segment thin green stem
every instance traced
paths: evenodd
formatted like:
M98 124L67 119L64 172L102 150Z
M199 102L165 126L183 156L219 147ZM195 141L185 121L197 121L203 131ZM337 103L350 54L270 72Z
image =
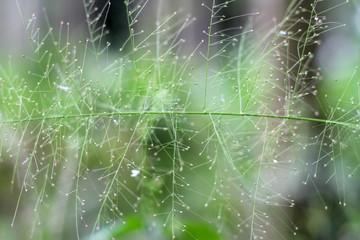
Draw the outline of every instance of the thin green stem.
M134 31L132 27L131 28L130 14L129 3L130 5L129 0L127 0L125 3L127 15L128 27L129 32L130 36L130 40L132 48L133 63L135 71L136 73L137 71L136 61L135 50L135 44L133 31Z
M210 21L209 29L208 34L207 54L206 61L205 80L204 97L204 102L203 106L204 112L206 109L207 99L207 95L208 77L209 63L210 49L211 37L212 29L212 25L213 21L214 13L215 0L213 0L212 5Z
M85 128L87 129L85 134L81 149L81 151L78 163L76 178L76 185L75 194L76 192L75 199L75 219L76 231L76 235L78 240L80 239L79 224L79 211L80 211L78 202L81 202L81 200L79 192L79 185L81 173L81 168L83 161L82 163L85 153L85 148L89 132L89 128Z
M309 41L309 37L313 27L311 23L312 20L314 15L316 6L318 1L316 0L312 6L312 10L310 16L309 22L305 38L302 50L299 61L299 65L295 81L293 91L292 96L290 100L290 108L294 100L295 96L297 87L298 86L298 82L300 78L301 74L300 74L302 67L303 60L306 58L304 56L306 48Z
M243 34L240 38L240 41L238 49L237 62L237 75L238 89L239 107L239 111L241 114L242 110L242 95L241 76L242 58L242 54L244 47L244 43L245 39Z
M257 197L260 185L261 177L261 173L264 155L265 154L266 146L268 142L266 138L267 130L268 126L268 122L266 122L266 127L264 132L264 136L262 152L261 156L260 156L258 173L257 175L257 179L255 185L255 190L253 204L251 219L250 239L250 240L255 239L256 239L254 235L254 227L255 221L256 209Z
M0 121L0 125L7 124L14 124L31 121L51 120L62 119L78 118L95 117L99 117L127 115L160 115L164 114L183 115L197 115L208 116L212 115L217 116L225 116L248 117L266 118L279 119L294 120L311 122L318 123L322 123L331 124L349 127L353 128L360 129L360 125L352 123L333 120L321 119L312 118L295 116L279 115L266 114L246 113L224 112L200 112L194 111L190 112L174 111L130 111L128 112L112 112L92 113L76 114L62 115L48 116L29 118L12 120L8 120Z
M161 38L160 31L156 31L156 56L159 61L158 60L156 64L158 79L158 86L160 90L161 88L161 72L160 49L161 48L160 43ZM163 2L164 1L160 0L158 9L157 10L157 22L160 26L160 19Z
M171 218L171 223L172 239L175 239L174 223L175 213L175 192L176 176L176 172L175 174L176 168L176 155L178 147L177 146L177 119L175 114L173 119L172 117L173 124L172 122L174 134L173 146L174 148L173 152L172 173L172 192L171 199L172 199L171 203L172 207Z

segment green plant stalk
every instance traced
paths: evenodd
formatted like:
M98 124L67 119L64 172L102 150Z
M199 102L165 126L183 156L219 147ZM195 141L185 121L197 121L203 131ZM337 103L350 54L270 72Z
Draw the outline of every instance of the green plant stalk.
M134 38L133 31L131 27L130 19L129 6L129 0L127 0L125 3L126 8L126 12L128 24L128 28L130 36L130 38L132 49L133 61L134 69L137 76L137 67L136 63L135 48L135 43Z
M258 191L260 186L259 186L261 178L261 173L264 155L268 141L266 141L266 137L268 125L268 122L266 122L266 127L264 131L264 140L262 152L260 158L259 166L256 183L255 184L255 190L253 203L251 219L250 238L250 240L252 240L254 237L255 239L254 232L255 216Z
M156 36L156 51L157 61L158 59L157 64L156 69L157 67L158 83L158 88L161 89L161 72L160 55L160 47L161 49L160 42L160 37L161 39L160 33L161 32L157 31ZM159 24L160 26L160 18L163 2L164 1L160 0L157 11L157 21Z
M315 11L316 6L318 2L318 0L315 0L314 4L310 5L312 6L312 10L311 12L308 26L304 42L302 52L300 56L299 63L299 65L295 81L293 91L292 96L290 100L290 105L289 110L294 101L296 91L298 84L299 79L303 61L304 59L304 54L309 40L309 36L312 31L312 26L311 22L313 18Z
M293 116L265 114L247 113L223 112L201 112L193 111L189 112L177 111L131 111L127 112L113 112L93 113L77 114L61 115L38 117L21 119L13 120L8 120L0 121L0 125L7 124L17 124L30 121L34 121L64 119L78 118L95 117L103 117L107 116L109 117L113 116L128 115L160 115L164 114L183 115L193 115L212 116L210 115L219 116L229 116L246 117L269 118L276 119L295 120L311 122L318 123L322 123L331 124L360 129L360 125L358 124L352 123L333 120L321 119L314 118Z
M83 157L85 150L85 146L87 138L88 138L89 128L85 128L87 129L85 134L84 139L81 150L81 155L80 153L78 165L76 178L75 203L75 217L76 231L76 235L78 240L80 239L79 228L79 222L78 211L79 213L78 205L78 201L81 201L79 194L79 182L81 173L81 169L83 158Z
M172 189L171 204L172 208L171 215L171 223L172 239L175 239L174 221L175 215L175 191L176 177L175 173L176 169L176 153L178 148L177 143L177 115L173 115L174 119L172 117L172 125L174 133L173 145L174 149L173 151L172 168Z
M244 40L243 34L240 38L240 41L238 49L237 62L237 75L238 89L239 107L239 112L242 113L242 95L241 78L241 74L242 56L242 52L244 47L244 43L245 39Z
M214 13L215 0L213 0L212 5L210 21L209 29L208 34L207 54L206 61L205 79L204 95L204 99L203 110L206 111L207 99L207 95L208 79L209 63L210 49L211 37L212 29L212 25L213 21Z

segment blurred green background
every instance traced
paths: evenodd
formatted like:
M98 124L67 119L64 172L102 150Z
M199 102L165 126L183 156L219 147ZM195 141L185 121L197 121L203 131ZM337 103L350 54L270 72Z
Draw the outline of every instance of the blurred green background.
M201 1L181 0L135 1L141 11L134 32L145 31L134 38L139 42L151 36L142 49L132 51L125 5L122 1L113 1L109 12L106 7L94 29L106 24L104 37L93 45L85 40L89 37L83 1L54 1L50 0L12 1L0 0L0 82L1 86L0 129L0 239L89 239L91 234L94 239L170 239L175 232L177 239L245 239L260 237L267 239L360 239L360 187L357 180L360 155L358 128L335 126L317 123L306 125L295 123L282 128L281 121L259 121L255 118L239 122L236 117L209 116L139 115L106 115L94 117L88 115L127 111L202 111L205 61L198 52L207 53L207 44L198 44L208 36L202 32L209 26L209 11L201 6ZM253 26L254 37L239 38L230 50L229 59L218 57L210 65L211 84L209 90L208 112L238 112L237 85L225 80L244 75L248 78L256 78L263 59L268 62L259 82L260 89L252 90L251 82L240 91L239 104L255 101L246 110L256 115L264 106L264 114L286 114L286 97L288 89L279 83L275 91L271 93L271 81L298 69L280 69L275 62L280 55L296 66L303 45L290 44L286 52L263 57L265 46L272 36L266 35L282 18L290 1L272 0L237 1L220 12L229 18L248 13L260 13L259 17L240 17L216 25L214 32L228 29L244 30ZM319 1L313 22L322 34L305 50L313 53L314 57L307 67L313 76L305 79L304 95L298 102L300 116L333 120L351 124L359 124L359 74L356 68L360 61L360 1ZM159 37L153 29L174 13L195 22L180 32L171 30L182 26L176 16L169 21L170 30ZM305 21L295 19L309 19L310 11L299 11L286 31L308 28ZM166 55L167 40L186 39L186 44ZM237 52L244 41L242 70L231 72L230 68L239 64ZM89 114L83 118L58 118L41 121L42 116L74 115ZM53 27L54 39L38 40L49 31L49 24ZM251 209L258 201L267 206L259 206L252 221ZM304 8L311 9L311 1L294 1ZM92 9L105 7L108 1L96 1ZM258 172L254 165L262 167L263 156L267 156L265 170ZM272 164L289 160L289 164L272 169ZM29 118L40 120L9 123L5 122ZM218 163L219 159L238 159L234 162ZM313 170L318 164L320 169L316 178ZM195 60L188 60L195 48ZM173 214L184 216L172 221ZM254 237L251 224L256 221ZM205 6L211 6L212 1L204 1ZM50 57L47 52L61 53ZM290 160L300 160L294 166ZM256 186L260 179L264 187ZM165 48L157 52L159 44ZM29 160L34 166L26 167ZM110 178L115 171L118 177ZM36 34L39 27L43 34ZM134 64L133 58L141 59ZM96 18L97 10L91 17Z

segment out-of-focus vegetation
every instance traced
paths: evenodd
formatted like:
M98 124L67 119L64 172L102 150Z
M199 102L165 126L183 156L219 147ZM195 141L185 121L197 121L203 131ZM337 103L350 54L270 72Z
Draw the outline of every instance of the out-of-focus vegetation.
M71 1L17 1L0 1L0 134L0 239L293 239L360 239L359 190L359 76L358 67L360 55L359 37L360 1L274 1L222 1L128 0L124 2L95 0Z

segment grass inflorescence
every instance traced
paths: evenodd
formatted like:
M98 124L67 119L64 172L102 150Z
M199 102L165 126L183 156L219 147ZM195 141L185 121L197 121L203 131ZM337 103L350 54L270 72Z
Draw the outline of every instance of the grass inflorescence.
M118 50L112 47L107 24L112 8L111 1L82 0L88 35L77 41L72 41L71 28L73 23L61 21L56 28L47 9L39 17L32 13L28 21L20 2L16 0L29 44L29 49L20 58L23 63L21 69L11 59L0 67L0 94L1 164L12 168L11 184L14 214L10 223L13 228L23 227L24 231L11 236L55 239L70 238L117 239L130 237L152 239L290 239L299 233L299 227L291 215L301 192L299 185L312 183L323 208L328 211L329 205L321 190L321 184L331 184L341 205L347 205L346 178L354 176L358 167L346 163L346 152L359 154L357 149L359 125L357 96L351 98L351 104L347 104L349 91L358 77L357 67L346 83L336 104L327 106L317 86L323 81L321 71L311 63L322 34L345 25L334 22L326 22L326 14L337 9L346 3L338 3L323 9L323 1L316 0L309 5L304 1L291 1L283 12L283 17L268 24L267 15L257 11L243 11L238 0L185 3L178 5L174 1L125 0L124 5L127 23L126 35ZM198 4L200 18L187 12L191 4ZM230 8L239 9L235 14ZM200 29L205 23L206 29Z

